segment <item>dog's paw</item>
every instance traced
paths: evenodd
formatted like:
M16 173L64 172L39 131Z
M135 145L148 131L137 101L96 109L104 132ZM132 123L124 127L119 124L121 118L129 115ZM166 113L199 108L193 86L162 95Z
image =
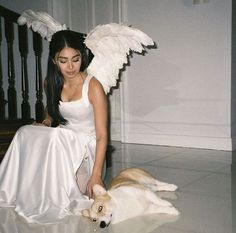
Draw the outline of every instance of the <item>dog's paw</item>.
M177 186L173 184L169 184L167 187L166 191L175 191L179 188Z
M177 215L175 216L180 215L180 213L174 206L172 209L172 215Z
M157 186L157 191L172 191L170 192L175 191L179 188L175 185L173 184L172 184L165 184Z
M173 207L169 207L168 212L168 214L175 215L177 216L181 214L180 213L176 208L172 206Z

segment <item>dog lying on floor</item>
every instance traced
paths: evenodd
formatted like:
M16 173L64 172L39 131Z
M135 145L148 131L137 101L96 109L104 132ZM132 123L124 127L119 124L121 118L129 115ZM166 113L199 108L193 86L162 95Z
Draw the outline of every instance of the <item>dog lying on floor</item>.
M157 180L144 170L137 168L130 168L125 170L124 170L116 177L112 181L108 190L105 190L101 185L94 185L93 190L95 197L94 201L89 209L82 210L82 215L91 219L91 220L99 223L101 228L107 227L110 223L114 224L140 215L145 215L155 213L175 215L179 215L179 211L169 202L158 197L155 193L157 191L176 191L177 185L165 183Z

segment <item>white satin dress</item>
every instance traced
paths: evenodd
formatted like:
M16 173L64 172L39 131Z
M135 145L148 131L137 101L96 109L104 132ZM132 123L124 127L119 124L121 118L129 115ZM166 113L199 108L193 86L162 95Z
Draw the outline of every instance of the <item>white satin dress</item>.
M55 222L69 215L80 214L81 210L90 207L91 201L81 191L76 181L76 175L86 185L93 168L95 157L96 140L93 110L88 98L88 88L91 77L87 76L83 85L82 96L80 100L69 102L60 102L60 111L63 116L69 122L66 126L61 125L55 128L29 125L21 127L17 132L0 166L0 207L13 207L17 213L27 219L28 222L51 223Z

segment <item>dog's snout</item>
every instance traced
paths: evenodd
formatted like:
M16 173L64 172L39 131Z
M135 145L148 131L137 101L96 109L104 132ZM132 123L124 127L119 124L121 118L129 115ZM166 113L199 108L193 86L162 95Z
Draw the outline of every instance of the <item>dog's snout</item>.
M100 224L100 228L105 228L106 226L106 225L105 221L101 221Z

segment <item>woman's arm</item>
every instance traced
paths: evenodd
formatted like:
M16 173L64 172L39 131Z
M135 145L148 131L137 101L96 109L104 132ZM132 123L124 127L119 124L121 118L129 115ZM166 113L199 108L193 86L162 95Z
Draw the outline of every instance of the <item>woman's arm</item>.
M99 81L94 78L90 80L89 89L89 99L91 103L93 106L95 123L96 137L96 148L95 161L91 177L87 187L87 190L89 197L92 197L92 188L95 184L99 184L103 185L102 178L103 165L104 165L105 158L107 146L108 136L107 121L108 123L108 108L107 97L104 92L103 88Z

